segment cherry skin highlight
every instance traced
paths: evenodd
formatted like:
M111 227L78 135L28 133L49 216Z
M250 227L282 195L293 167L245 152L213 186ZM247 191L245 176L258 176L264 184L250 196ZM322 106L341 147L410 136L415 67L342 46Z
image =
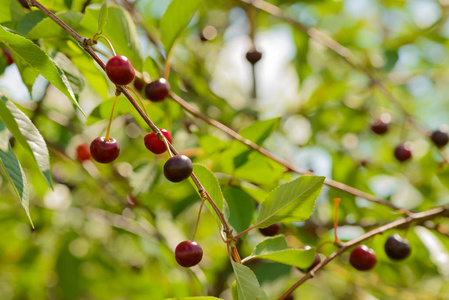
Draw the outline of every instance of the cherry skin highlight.
M155 154L159 154L163 153L167 150L166 146L164 142L160 140L154 132L151 132L144 137L144 143L146 147L146 148ZM172 138L170 134L167 130L163 129L160 129L161 132L166 138L171 144L172 142Z
M119 85L127 85L132 82L135 76L135 71L127 57L119 55L113 57L107 62L106 67L106 73L109 78L114 84Z
M77 146L76 151L76 159L81 162L83 162L91 159L91 156L89 146L89 145L85 143Z
M438 147L440 148L445 146L449 141L449 137L448 133L440 130L437 130L432 133L431 138L432 142Z
M373 268L377 261L377 259L374 251L366 246L364 245L359 245L351 252L350 257L350 264L356 269L361 271L365 271L369 270Z
M406 142L406 144L402 144L397 146L394 151L394 155L397 160L401 162L404 162L410 159L411 159L412 155L411 148Z
M411 248L409 244L406 239L402 238L401 236L397 234L393 234L387 239L384 245L385 253L386 251L387 256L393 260L398 260L396 261L402 260L408 257L411 253Z
M273 236L277 235L280 230L282 226L282 224L280 223L276 223L264 228L259 228L259 232L264 235L267 236Z
M105 137L98 137L93 140L90 146L90 151L93 159L100 163L109 163L115 160L119 155L120 151L120 147L117 141L110 137L109 140L105 140Z
M158 102L162 101L169 95L170 91L170 86L169 82L165 79L164 78L160 78L152 82L145 87L145 94L146 98L154 102Z
M193 241L183 241L176 246L175 253L175 258L179 265L188 268L197 265L201 261L203 254L202 247L201 249L200 245Z

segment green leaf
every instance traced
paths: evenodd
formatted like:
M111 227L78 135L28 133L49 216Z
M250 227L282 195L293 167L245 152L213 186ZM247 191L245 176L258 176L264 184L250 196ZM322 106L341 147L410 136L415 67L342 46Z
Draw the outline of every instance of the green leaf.
M149 191L149 190L154 184L159 174L157 166L153 163L148 163L150 164L145 164L137 167L134 171L130 178L130 185L132 188L133 195L138 195L143 194Z
M14 55L14 57L19 57L25 61L28 65L38 72L72 101L84 115L84 113L79 106L72 91L65 75L47 55L37 46L29 40L17 34L8 31L0 25L0 39L10 50Z
M222 211L224 203L224 198L222 193L221 188L217 179L215 176L209 169L202 165L194 162L193 167L193 172L214 201L218 208ZM216 219L218 224L221 224L220 220L211 206L207 200L205 203ZM191 183L195 188L196 186L190 178Z
M449 166L445 164L442 167L437 170L436 174L438 178L441 182L442 184L446 186L446 188L449 188Z
M106 3L105 1L101 7L98 20L98 27L97 32L101 34L107 22L108 18L108 12L107 1Z
M17 28L17 32L22 35L25 36L39 23L47 17L43 12L39 11L31 11L25 15L20 21L18 24Z
M48 150L45 141L38 130L27 116L21 111L6 97L0 94L0 117L6 125L11 133L23 147L31 153L37 165L48 185L52 188L52 183Z
M220 300L223 298L219 298L208 296L204 296L206 297L190 297L174 298L168 298L164 300Z
M161 39L166 51L167 55L171 50L176 39L185 28L186 28L202 0L173 0L168 7L162 18L160 22L161 26Z
M7 129L5 124L0 119L0 150L4 151L2 152L7 152L9 147L9 133Z
M8 145L8 150L4 151L0 148L0 163L6 174L8 178L13 186L30 221L33 228L34 226L30 215L29 208L29 198L27 180L24 172L21 166L10 145Z
M253 214L255 207L254 202L251 196L244 191L235 187L231 187L223 191L226 201L227 205L225 211L226 217L230 224L237 232L241 232L250 226Z
M57 38L64 38L70 35L61 27L57 24L51 19L47 17L38 23L30 30L26 36L29 39L34 40L44 38L42 39ZM69 26L76 31L79 29L81 20L83 19L83 15L81 13L73 11L56 12L56 16Z
M246 127L239 131L239 134L243 137L250 140L259 145L261 145L270 135L274 130L276 130L279 124L280 118L275 118L263 121L256 122Z
M31 98L32 96L32 91L34 83L37 78L39 74L39 72L20 58L21 57L15 54L16 53L11 53L14 61L18 69L21 76L23 82L26 86L29 92L30 96Z
M260 184L269 184L280 179L283 173L284 167L280 163L275 162L260 153L254 152L248 152L248 156L245 163L240 166L235 170L234 175L236 177L253 183Z
M312 249L289 249L286 241L283 235L267 238L258 244L256 246L253 252L249 257L251 259L257 258L269 260L285 264L294 266L302 269L306 269L311 266L314 260L315 256L315 251Z
M126 56L131 62L134 68L140 72L142 69L142 56L139 47L138 37L135 25L133 19L127 11L118 5L108 6L108 18L103 31L103 35L108 38L114 47L117 54ZM80 24L84 29L83 35L93 36L97 31L100 9L98 8L87 7L84 17Z
M299 222L308 219L313 212L316 200L321 192L325 177L303 175L296 179L279 186L271 192L263 203L256 222L258 227L264 228L279 222Z
M261 289L257 278L251 269L241 264L232 261L232 267L233 267L236 279L236 288L237 292L238 300L254 300L258 299L261 292Z
M9 8L11 0L2 0L2 9L0 9L0 23L11 21L11 11Z
M161 73L157 63L152 57L148 56L145 60L143 69L148 73L152 81L153 81L158 78L159 78Z

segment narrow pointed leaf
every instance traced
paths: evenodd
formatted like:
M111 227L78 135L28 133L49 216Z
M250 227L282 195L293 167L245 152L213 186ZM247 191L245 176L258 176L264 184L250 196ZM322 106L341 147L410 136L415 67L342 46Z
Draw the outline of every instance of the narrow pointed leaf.
M31 41L17 34L6 30L4 27L0 26L0 39L9 49L13 53L14 57L19 57L31 67L45 78L65 95L84 113L79 106L71 89L67 79L64 74L48 56L47 54Z
M106 3L105 1L101 7L98 20L98 28L97 32L101 34L107 22L108 17L108 13L107 2Z
M173 0L168 7L161 20L161 38L167 54L170 52L176 39L185 28L186 28L194 14L198 8L202 0Z
M266 239L257 245L256 246L252 254L249 256L251 259L256 258L265 259L289 265L295 266L302 269L306 269L313 263L315 256L315 251L312 249L289 249L286 241L284 236L280 235L275 237L269 238Z
M33 222L32 222L29 210L29 197L27 181L25 174L19 162L12 149L9 144L8 150L4 151L0 149L0 163L12 185L13 185L14 189L17 194L33 228L34 228Z
M243 265L236 262L232 261L232 267L233 267L236 280L236 288L237 292L238 300L255 300L259 298L260 291L261 289L258 281L256 276L251 269Z
M263 203L256 222L258 226L263 228L279 222L299 222L308 219L313 212L316 200L321 192L324 181L325 178L320 176L311 176L305 175L280 186L271 192Z
M45 141L38 130L27 116L21 111L6 97L0 94L0 117L6 125L11 133L23 147L31 153L41 172L49 186L52 188L52 183L48 150Z

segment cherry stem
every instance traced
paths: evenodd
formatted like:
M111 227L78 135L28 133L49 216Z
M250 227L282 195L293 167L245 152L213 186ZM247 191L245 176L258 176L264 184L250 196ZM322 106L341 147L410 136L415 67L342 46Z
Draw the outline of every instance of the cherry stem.
M171 63L170 63L173 52L171 49L169 53L167 56L164 72L163 78L167 80L168 80L169 75L170 71Z
M194 242L196 234L198 227L199 223L202 210L204 202L205 202L205 198L202 198L202 199L199 210L196 223L192 239Z
M238 251L235 245L234 240L231 240L230 243L231 251L235 261L240 264L242 264L242 260L241 259Z
M341 199L339 198L334 198L335 207L334 210L334 234L335 244L340 245L340 241L338 238L338 232L337 234L338 226L338 210Z
M110 131L111 126L112 122L113 116L114 111L118 97L118 95L116 94L111 111L111 115L110 116L109 121L105 138L105 141L109 141Z
M148 113L142 100L136 91L129 86L126 86L126 88L134 93L134 94L137 98L142 108L147 116L148 116Z
M116 56L116 52L115 52L114 48L108 39L104 36L100 34L100 35L95 34L93 38L94 41L98 40L98 38L104 38L107 43L113 54L113 56Z

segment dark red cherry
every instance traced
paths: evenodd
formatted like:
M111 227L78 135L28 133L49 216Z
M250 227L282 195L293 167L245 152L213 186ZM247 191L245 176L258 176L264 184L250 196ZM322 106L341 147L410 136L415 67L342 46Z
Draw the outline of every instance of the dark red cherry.
M137 89L135 90L142 91L145 85L145 81L137 77L135 77L134 82L134 84L133 82L135 88Z
M167 150L166 146L164 142L160 140L154 132L151 132L144 137L144 143L147 149L154 153L155 154L160 154L166 151ZM171 144L172 142L172 138L170 134L167 130L163 129L159 129Z
M193 169L193 165L191 161L188 156L182 155L175 155L167 160L163 167L165 176L169 181L174 182L179 182L188 178L192 173Z
M397 234L392 234L386 241L384 247L386 253L388 257L394 260L402 260L408 257L411 253L411 248L409 244L406 239L402 238L401 236Z
M175 258L179 265L188 268L197 265L201 261L203 254L202 247L201 249L200 245L193 241L183 241L176 246L175 253Z
M371 125L370 127L373 132L379 135L381 135L387 132L388 130L391 119L391 116L389 115L390 114L384 113L372 121Z
M30 9L30 7L26 0L19 0L19 3L25 8Z
M284 300L294 300L294 297L291 295L290 295L286 297L285 296Z
M277 235L280 230L282 226L282 224L280 223L276 223L264 228L259 228L260 233L261 233L266 236L273 236Z
M120 147L117 141L109 136L109 140L105 140L105 137L98 137L93 140L90 146L90 151L92 156L97 162L104 163L109 163L115 160L119 155L120 151Z
M91 153L90 155L89 145L85 143L78 145L76 149L76 159L81 162L83 162L91 159Z
M394 151L394 154L395 158L401 162L404 162L408 160L412 157L411 146L411 144L410 143L406 143L397 146Z
M169 95L170 91L170 86L169 82L165 79L164 78L160 78L152 82L145 87L145 94L146 98L154 102L158 102L162 101Z
M248 61L249 62L254 65L255 64L262 58L262 53L256 50L257 49L252 49L246 53L246 58Z
M11 53L7 50L6 49L2 49L2 51L6 61L6 65L9 66L14 63Z
M373 268L377 261L376 255L374 251L366 246L364 245L359 245L351 252L350 257L350 263L354 268L358 270L363 271L369 270Z
M135 71L127 57L119 55L113 57L107 62L106 67L106 73L109 78L114 84L119 85L127 85L132 82L135 76Z
M436 146L439 147L444 147L449 141L449 136L447 132L445 131L439 130L437 130L433 132L431 136L431 139Z

